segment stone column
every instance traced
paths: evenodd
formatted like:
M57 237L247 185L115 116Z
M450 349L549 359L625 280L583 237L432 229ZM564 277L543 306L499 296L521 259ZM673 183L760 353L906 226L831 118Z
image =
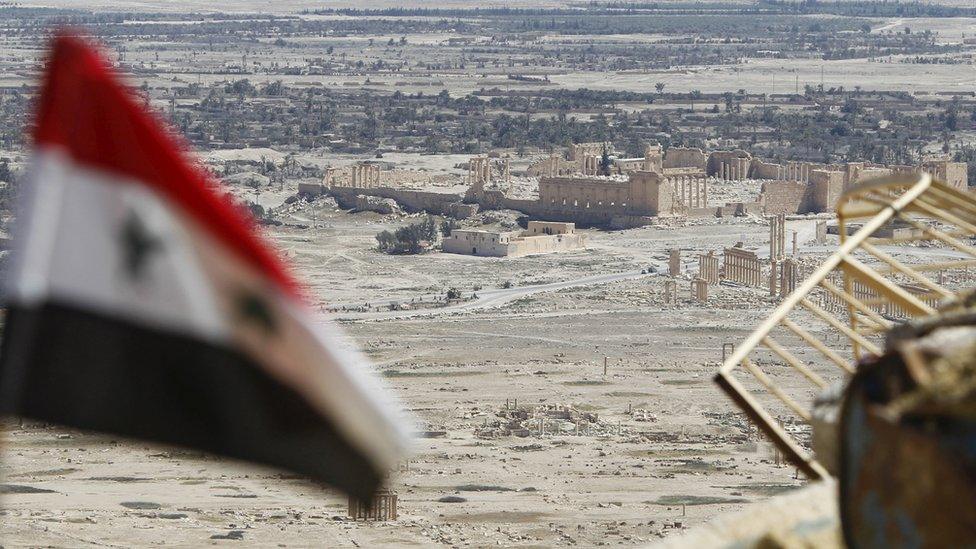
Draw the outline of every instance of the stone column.
M694 278L691 283L691 290L692 298L701 303L707 302L708 282L701 278Z
M677 276L681 274L681 260L680 249L670 249L669 264L669 275L673 277Z

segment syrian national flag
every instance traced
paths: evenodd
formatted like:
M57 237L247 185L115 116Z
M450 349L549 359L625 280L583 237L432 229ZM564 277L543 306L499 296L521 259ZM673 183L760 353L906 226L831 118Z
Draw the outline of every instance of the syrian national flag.
M0 413L197 448L222 455L285 468L362 497L369 496L400 457L407 439L387 395L374 388L364 360L341 344L334 325L313 325L296 284L238 207L221 197L217 187L181 153L177 141L152 117L86 41L62 35L55 40L39 98L34 136L35 156L11 266L4 284L8 306L0 362Z

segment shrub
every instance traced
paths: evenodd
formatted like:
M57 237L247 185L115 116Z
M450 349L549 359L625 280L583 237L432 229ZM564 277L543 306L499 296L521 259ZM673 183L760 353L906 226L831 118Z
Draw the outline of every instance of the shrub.
M379 249L384 252L394 254L416 254L421 253L430 247L437 240L438 234L437 226L433 218L427 216L423 221L396 229L393 233L385 230L376 235Z

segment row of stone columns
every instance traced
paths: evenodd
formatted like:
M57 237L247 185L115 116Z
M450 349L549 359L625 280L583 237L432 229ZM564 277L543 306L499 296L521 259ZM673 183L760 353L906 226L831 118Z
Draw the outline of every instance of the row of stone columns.
M751 162L750 158L733 158L726 161L722 161L719 166L718 178L725 180L741 180L749 177L749 170Z
M548 173L549 177L555 177L561 175L559 167L560 165L560 159L558 155L554 152L550 154L548 169Z
M790 162L785 166L781 165L778 169L779 175L778 179L803 182L807 182L812 168L809 164L805 163Z
M747 251L740 248L732 247L734 248L726 248L724 254L724 265L723 267L725 278L741 284L758 287L762 286L762 272L761 263L754 252Z
M351 186L354 188L371 188L379 185L380 181L380 170L378 165L372 164L356 164L351 167Z
M699 277L711 284L718 284L720 280L719 277L719 259L711 250L706 254L699 254Z
M332 167L326 167L324 171L325 172L323 177L322 184L325 188L331 188L333 185L335 180L336 168Z
M470 159L468 165L468 179L469 185L483 186L492 182L493 178L492 161L489 157L483 156L477 156ZM502 160L502 178L507 185L511 184L510 160L506 158ZM550 160L549 172L551 177L558 170L558 159L555 155L551 155Z
M598 175L599 169L600 157L595 155L587 154L582 157L581 171L583 175Z
M469 185L483 185L491 182L491 169L490 162L488 157L481 156L470 158L468 165L468 175Z
M707 180L702 177L677 175L671 177L674 193L679 199L680 203L689 208L702 208L707 207L708 193Z

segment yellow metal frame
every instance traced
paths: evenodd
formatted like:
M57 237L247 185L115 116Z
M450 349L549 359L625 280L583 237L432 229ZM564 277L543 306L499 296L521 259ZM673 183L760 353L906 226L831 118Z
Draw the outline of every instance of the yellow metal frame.
M960 299L960 292L927 277L923 273L958 269L976 265L976 249L962 239L976 235L976 197L936 181L928 174L881 179L852 188L840 197L837 209L840 247L782 302L725 360L715 378L716 383L782 451L785 457L811 478L825 478L830 476L825 467L799 443L759 400L759 393L750 391L735 375L744 370L795 419L810 423L811 412L780 386L751 358L760 347L768 350L816 390L828 385L822 376L773 338L773 330L783 329L838 368L843 375L850 375L861 358L881 355L884 347L879 337L901 320L882 313L890 307L908 317L930 316L941 306L952 304ZM951 260L925 261L924 254L916 254L919 263L905 264L894 255L912 252L911 246L933 242L955 255ZM803 315L839 337L833 346L789 318L792 314ZM909 229L910 234L883 239L872 236L895 219ZM847 318L839 318L815 303L818 296L830 298L843 303ZM841 274L844 283L839 287L828 279L835 271ZM864 224L849 236L848 229L855 220ZM851 361L842 357L851 352ZM865 291L873 295L865 300Z

